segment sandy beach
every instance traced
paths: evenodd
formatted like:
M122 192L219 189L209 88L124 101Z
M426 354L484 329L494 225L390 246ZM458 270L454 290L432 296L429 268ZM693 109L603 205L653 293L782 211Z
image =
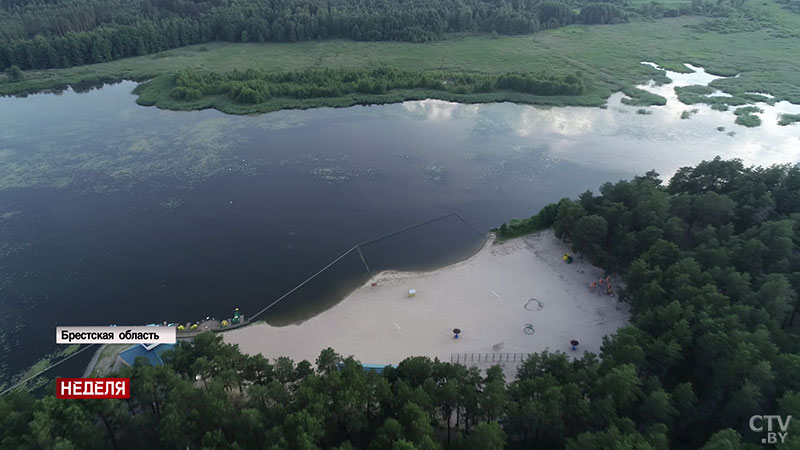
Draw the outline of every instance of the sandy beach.
M313 363L322 349L329 347L346 356L351 355L365 364L395 364L409 356L423 355L449 361L463 354L501 359L500 354L528 353L549 350L578 355L585 351L599 353L602 338L627 323L629 315L625 304L617 304L616 297L589 292L588 284L602 277L602 271L577 256L572 264L566 264L561 257L569 248L557 239L550 230L498 244L489 243L467 260L429 272L385 272L378 274L331 309L301 323L278 328L262 322L222 334L226 342L238 344L243 352L273 358L286 355L297 361L307 359ZM504 364L511 377L515 371L516 363ZM569 343L572 338L581 342L573 352ZM452 328L459 328L462 332L458 339L454 339ZM409 289L416 289L416 296L409 297ZM475 365L489 367L490 362Z

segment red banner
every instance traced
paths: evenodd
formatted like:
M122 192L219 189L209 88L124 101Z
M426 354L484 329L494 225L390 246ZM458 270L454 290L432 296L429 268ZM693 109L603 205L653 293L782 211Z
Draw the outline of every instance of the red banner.
M60 399L125 399L130 398L130 378L56 378L56 397Z

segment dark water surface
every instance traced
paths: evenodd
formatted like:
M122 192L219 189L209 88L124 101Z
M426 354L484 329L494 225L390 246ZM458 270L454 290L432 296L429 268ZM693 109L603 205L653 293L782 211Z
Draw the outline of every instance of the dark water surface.
M136 84L126 82L87 93L41 94L22 99L0 98L0 339L0 363L6 380L53 350L55 325L128 325L229 316L235 306L251 315L356 244L433 217L456 211L481 232L513 217L529 216L548 203L653 168L667 175L679 166L724 154L735 140L698 121L671 121L657 115L639 116L617 103L607 110L584 108L539 109L510 104L462 105L431 101L378 106L279 112L258 116L227 116L215 111L173 112L137 106L130 92ZM370 270L431 268L466 257L482 244L482 236L453 216L363 248ZM330 306L369 276L355 252L261 317L278 324L301 320ZM78 376L91 355L88 351L56 370L61 374ZM749 162L798 159L788 149L768 157L753 157ZM691 140L713 135L712 144L696 145Z

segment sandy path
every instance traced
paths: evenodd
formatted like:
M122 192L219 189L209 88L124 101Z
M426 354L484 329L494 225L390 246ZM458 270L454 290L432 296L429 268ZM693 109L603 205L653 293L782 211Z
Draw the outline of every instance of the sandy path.
M238 344L242 351L251 354L261 353L269 359L284 355L298 361L304 359L314 362L322 349L330 346L343 355L352 355L365 364L394 364L409 356L424 355L447 361L456 353L530 353L547 349L575 354L585 351L599 352L602 338L628 322L628 314L624 304L617 307L616 299L587 291L588 282L601 277L602 271L577 257L572 265L565 264L560 257L568 248L548 231L496 245L489 244L468 260L430 272L385 272L377 275L334 307L302 323L280 327L260 323L223 333L226 342ZM581 341L577 353L570 350L570 339ZM456 327L462 330L461 338L454 340L451 330ZM528 323L536 330L531 336L522 332ZM408 298L408 289L417 289L416 297ZM501 342L503 347L495 352L492 346Z

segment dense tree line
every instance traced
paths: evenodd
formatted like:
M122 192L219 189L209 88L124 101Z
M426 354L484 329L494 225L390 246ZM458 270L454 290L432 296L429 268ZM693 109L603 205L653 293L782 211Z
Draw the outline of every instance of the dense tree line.
M590 4L580 10L578 20L585 24L612 24L625 21L626 19L626 15L620 7L612 3L599 2L599 3Z
M800 414L800 352L796 321L800 279L800 165L747 168L738 161L715 160L680 169L666 186L655 173L601 186L598 197L589 192L545 208L535 221L548 223L582 255L622 275L626 285L622 293L632 310L632 323L604 340L601 355L586 354L575 360L562 353L536 353L521 366L515 379L507 382L498 367L482 372L421 357L409 358L379 374L365 370L355 361L325 349L314 364L281 358L271 362L260 356L246 356L214 335L205 334L165 355L166 366L152 368L143 359L118 374L132 379L131 400L58 401L50 394L38 400L21 391L0 398L0 449L161 448L204 449L481 449L522 448L584 450L617 449L665 450L670 448L743 450L762 448L747 424L753 414ZM800 425L794 420L782 450L800 447Z
M597 2L590 0L405 0L401 2L389 0L0 0L0 71L14 64L24 70L71 67L148 54L178 47L214 41L245 42L292 42L319 39L343 38L366 41L386 40L424 42L452 32L493 32L510 35L529 33L579 22L590 24L607 24L625 21L630 13L653 17L699 14L717 16L726 15L743 5L743 0L696 0L667 9L659 2L639 3L632 6L621 1Z
M627 287L622 293L632 306L633 323L603 345L603 364L634 365L641 386L656 386L661 402L656 414L667 414L657 421L667 426L670 447L698 448L709 438L728 444L711 448L739 448L740 432L753 439L746 420L763 410L784 414L800 414L800 385L795 374L800 373L800 348L797 341L797 320L800 298L800 165L745 168L739 160L725 161L718 159L681 169L665 187L654 173L601 187L599 196L584 192L577 201L563 200L534 217L501 226L497 231L506 236L549 225L578 252L609 271L622 273ZM652 395L634 390L637 401L656 402ZM646 420L629 415L639 430L646 430ZM786 448L797 448L800 442L795 438Z
M504 239L513 238L552 227L555 221L561 203L553 203L547 205L535 215L525 219L513 219L508 223L504 223L499 227L493 230L497 237Z
M745 0L691 0L691 2L679 3L663 3L655 1L632 4L629 12L650 18L675 17L687 15L696 15L714 17L716 18L734 16L745 9ZM728 30L720 29L719 32L728 32Z
M381 94L400 89L421 89L442 91L460 94L484 93L499 90L507 90L538 95L581 95L585 90L585 84L579 73L560 76L541 74L488 74L411 71L390 68L367 70L328 69L287 72L270 72L253 69L223 73L196 72L187 69L181 70L176 74L170 95L177 100L194 101L208 95L226 95L235 101L247 104L263 103L274 97L285 97L299 99L341 96L351 94Z
M267 2L252 0L203 1L183 0L103 0L33 1L4 0L4 7L0 11L0 70L14 64L25 70L75 66L146 54L182 46L218 40L236 42L291 42L315 39L344 38L369 41L394 40L418 42L430 40L449 32L495 32L503 34L534 33L541 28L564 25L573 21L574 15L571 8L559 3L562 13L554 17L547 3L540 7L540 0L411 0L400 2L385 0L290 0Z

